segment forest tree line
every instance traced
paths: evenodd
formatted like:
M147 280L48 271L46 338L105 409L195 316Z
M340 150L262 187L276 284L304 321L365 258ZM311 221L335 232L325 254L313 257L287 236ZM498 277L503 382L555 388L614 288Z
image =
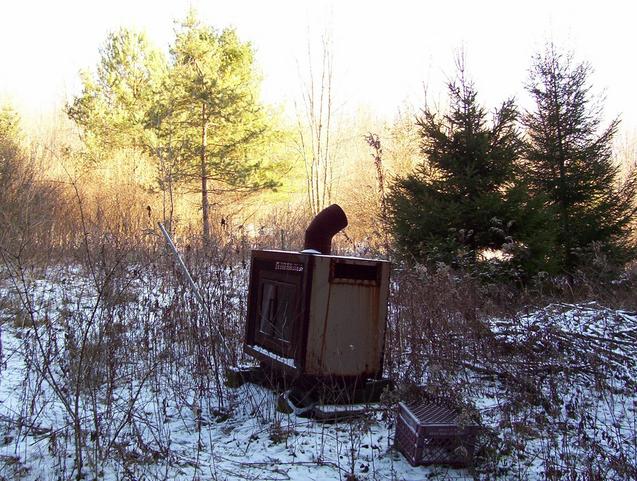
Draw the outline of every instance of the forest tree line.
M29 247L66 249L80 244L87 235L140 241L159 219L189 242L211 246L240 238L246 245L265 234L267 247L298 248L294 241L312 215L332 202L340 202L356 221L349 229L344 251L381 254L432 265L448 265L484 274L525 279L538 273L567 274L596 263L604 270L619 268L635 258L634 214L637 183L633 160L622 166L614 149L620 121L603 124L602 105L590 84L591 66L550 44L532 59L525 88L534 102L528 110L518 108L514 99L507 99L491 113L480 104L477 90L460 58L456 78L448 83L448 105L444 108L406 109L391 124L360 118L338 123L333 98L331 57L325 47L315 77L311 77L294 121L259 100L260 77L251 44L241 41L233 29L218 30L202 23L192 11L177 27L167 55L149 43L145 35L125 28L108 35L95 70L82 73L82 91L67 104L64 113L76 131L30 144L19 130L20 117L8 106L0 114L0 186L3 190L0 239L4 255L18 255Z

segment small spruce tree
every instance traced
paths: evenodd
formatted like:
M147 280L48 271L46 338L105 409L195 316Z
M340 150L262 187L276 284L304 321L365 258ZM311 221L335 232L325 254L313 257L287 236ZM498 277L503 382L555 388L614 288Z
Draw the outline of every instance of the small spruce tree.
M589 80L591 68L587 63L574 63L572 55L560 54L551 43L543 53L534 57L527 89L535 102L534 109L525 113L522 120L526 128L525 166L524 171L536 195L544 195L546 207L554 213L559 248L557 261L561 270L570 274L583 261L582 253L591 248L602 251L606 258L618 263L634 257L635 251L629 240L630 223L635 211L635 176L631 175L622 185L619 181L620 166L614 161L612 147L619 121L615 120L602 129L602 107L592 95Z

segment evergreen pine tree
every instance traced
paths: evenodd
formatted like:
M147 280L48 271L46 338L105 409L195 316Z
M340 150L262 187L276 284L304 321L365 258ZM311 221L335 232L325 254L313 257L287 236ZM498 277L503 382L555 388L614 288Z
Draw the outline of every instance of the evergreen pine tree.
M164 194L164 221L172 219L174 183L179 183L191 188L198 183L201 196L203 238L207 243L210 239L210 196L217 192L233 191L247 193L277 187L280 183L276 180L283 163L273 159L266 147L271 148L279 134L274 127L274 119L259 101L260 78L257 73L252 46L240 40L233 29L217 30L200 22L193 10L178 27L168 60L149 44L143 34L127 30L121 30L109 36L95 75L83 73L83 93L67 106L67 113L81 128L84 141L96 155L110 150L133 148L147 152L157 161L159 186Z
M535 55L527 88L535 102L535 108L524 115L523 120L527 133L524 170L535 193L545 195L547 207L555 213L559 247L559 266L563 271L572 272L581 260L577 255L592 247L600 249L612 260L623 261L634 255L628 239L630 221L635 212L635 179L633 174L622 186L618 184L619 167L613 160L612 145L619 121L615 120L602 129L602 111L600 105L591 94L589 79L591 68L587 63L574 63L571 55L564 55L556 51L554 45L549 45L544 53Z
M255 70L253 49L249 43L241 42L233 29L226 29L220 32L201 23L196 16L192 10L178 29L175 41L171 47L172 64L168 77L170 93L167 97L170 103L170 117L168 121L179 126L180 148L190 178L200 184L203 238L206 243L210 240L210 195L216 190L228 190L250 192L276 187L279 183L273 179L273 172L263 164L260 148L272 129L271 121L258 99L260 79Z
M154 102L167 68L166 60L160 51L152 47L144 34L126 29L121 29L108 35L105 45L100 51L100 60L95 73L83 71L81 75L83 87L82 93L73 99L66 109L67 115L80 127L83 140L97 158L103 152L123 148L148 148L149 140L146 130L146 114Z
M537 214L528 201L524 185L517 182L516 161L519 155L521 144L516 127L517 111L513 101L508 99L495 112L492 122L488 123L487 112L478 104L476 90L460 68L458 81L448 84L450 103L449 112L441 116L427 107L416 121L420 130L422 155L426 158L412 173L394 181L388 200L390 222L399 250L420 260L456 263L464 260L473 266L481 251L488 248L499 249L506 244L512 245L519 240L512 236L523 231L519 216L527 216L529 224L537 225L540 221L532 217ZM527 248L529 243L518 242L519 246Z

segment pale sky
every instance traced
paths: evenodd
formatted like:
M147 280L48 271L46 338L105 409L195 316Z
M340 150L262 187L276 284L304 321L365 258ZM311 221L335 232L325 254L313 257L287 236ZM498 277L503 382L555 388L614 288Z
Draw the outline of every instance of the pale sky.
M625 131L637 131L637 69L635 61L635 22L637 10L632 1L607 0L603 2L546 0L520 1L425 1L387 0L383 1L217 0L0 0L0 101L12 101L20 110L32 113L51 110L79 92L79 69L94 69L107 33L123 26L145 31L156 46L166 49L173 36L174 20L183 18L190 6L194 6L203 21L218 28L235 26L241 39L251 41L257 53L257 61L264 78L263 89L264 100L275 103L293 102L299 86L299 64L306 63L308 38L316 40L326 30L331 31L335 61L335 94L345 108L355 110L360 104L390 119L405 101L421 107L424 101L423 84L434 99L445 93L444 80L454 74L454 55L464 49L469 75L475 80L481 103L490 109L512 95L524 103L523 87L532 55L540 50L547 40L552 40L560 47L574 50L577 59L589 61L596 71L592 79L595 92L606 94L606 111L609 117L621 115Z

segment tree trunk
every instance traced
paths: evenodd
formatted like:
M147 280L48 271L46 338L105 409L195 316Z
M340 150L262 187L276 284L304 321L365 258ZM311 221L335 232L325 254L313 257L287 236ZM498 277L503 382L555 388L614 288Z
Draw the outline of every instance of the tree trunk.
M205 246L209 245L210 241L209 201L208 197L207 174L206 156L207 140L207 132L208 122L206 116L206 107L204 103L202 106L202 131L200 159L201 167L201 182L202 204L203 241Z
M559 196L561 239L565 264L570 275L570 272L575 263L573 257L571 231L569 219L570 211L570 207L566 199L568 186L567 184L566 161L566 156L564 148L564 137L562 131L562 117L560 109L560 100L558 97L558 87L554 76L553 83L553 100L555 105L556 117L558 158L559 180Z

